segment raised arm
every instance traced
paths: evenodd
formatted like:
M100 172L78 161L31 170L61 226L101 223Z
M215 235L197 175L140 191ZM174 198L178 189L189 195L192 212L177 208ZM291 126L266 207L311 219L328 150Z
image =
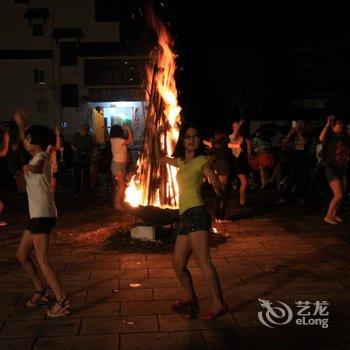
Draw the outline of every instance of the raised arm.
M122 127L126 129L128 133L128 137L125 141L125 145L128 145L133 143L133 136L132 131L129 125L124 125L126 126Z
M325 140L327 136L331 125L332 117L333 116L329 116L327 119L327 122L325 126L321 132L319 136L319 141L323 143Z
M202 170L203 175L207 178L209 182L213 187L214 191L219 195L221 196L223 192L223 187L219 179L213 170L212 167L209 162L203 165Z
M282 143L283 147L284 146L288 144L290 139L294 132L295 134L296 130L295 128L291 128L289 132L285 138L284 139Z
M7 154L9 148L9 144L10 138L9 134L6 130L4 133L3 140L3 145L1 149L0 150L0 157L5 157Z
M62 145L61 146L60 135L59 129L57 126L55 129L55 150L57 151L61 149Z

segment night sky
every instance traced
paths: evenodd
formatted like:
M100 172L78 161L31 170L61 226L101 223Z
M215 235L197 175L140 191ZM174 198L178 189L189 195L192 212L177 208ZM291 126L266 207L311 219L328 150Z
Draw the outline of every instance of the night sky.
M243 70L259 75L259 88L267 86L272 97L277 99L293 92L284 86L284 76L287 70L280 52L286 47L305 47L341 45L350 40L349 21L342 2L334 2L323 5L317 1L282 1L278 2L256 1L210 1L206 4L202 1L165 1L153 1L156 12L162 20L168 23L175 42L175 50L178 55L178 68L177 81L181 104L186 118L204 123L209 129L215 117L216 123L227 124L235 117L239 117L239 111L233 106L232 101L226 93L227 87L222 78L236 70L239 77ZM238 52L245 64L243 69L231 65L229 56L225 55L230 52ZM245 117L254 119L258 116L269 119L270 117L252 110L247 112ZM262 56L264 63L256 68L256 64ZM245 61L245 55L251 57ZM222 75L216 73L220 70ZM265 104L269 107L267 102L263 100Z

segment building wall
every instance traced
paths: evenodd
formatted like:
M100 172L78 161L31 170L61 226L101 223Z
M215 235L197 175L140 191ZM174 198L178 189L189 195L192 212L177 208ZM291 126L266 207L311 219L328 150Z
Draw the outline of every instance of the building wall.
M87 95L87 90L84 85L84 58L78 57L78 65L69 67L60 66L60 58L59 43L51 37L54 28L81 28L84 34L81 43L101 42L119 42L119 22L95 22L95 0L31 0L27 3L21 4L16 3L12 0L2 0L0 4L0 16L3 28L0 32L0 121L9 119L18 105L31 113L28 119L28 123L43 123L51 127L58 125L63 121L67 122L68 128L63 132L69 136L78 129L82 121L87 121L89 114L88 106L84 102L83 97ZM44 28L44 35L40 37L33 37L32 29L28 20L22 17L26 10L35 8L47 8L50 16L46 21ZM79 108L65 108L61 106L61 84L77 84L79 89ZM18 59L18 50L50 50L53 58L37 59ZM45 84L39 85L34 83L34 69L45 69ZM62 41L75 41L74 37L59 40ZM8 55L12 56L11 60L4 54L5 49ZM38 21L34 19L32 23Z

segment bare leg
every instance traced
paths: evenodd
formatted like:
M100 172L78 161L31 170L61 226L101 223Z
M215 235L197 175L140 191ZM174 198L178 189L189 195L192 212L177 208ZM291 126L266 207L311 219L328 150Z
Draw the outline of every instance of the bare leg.
M26 274L30 278L34 285L36 291L40 291L44 289L45 285L40 277L39 272L36 266L30 257L30 255L34 247L33 239L31 234L28 230L24 230L23 234L16 254L17 258L22 265Z
M126 185L125 180L125 176L124 172L117 172L116 176L117 180L117 190L115 194L115 209L123 209L124 198L125 194Z
M340 204L343 197L343 187L341 181L338 179L335 180L331 181L330 180L329 185L330 187L333 192L333 197L329 205L327 213L326 218L331 219L333 219L334 215L336 215L336 212Z
M65 299L66 295L60 282L58 278L57 273L50 261L49 256L49 250L50 236L47 234L41 233L31 235L33 238L35 252L38 263L40 267L47 282L53 291L57 300L57 301L61 301Z
M194 288L193 289L192 277L186 265L190 257L192 251L191 249L189 237L185 235L178 235L175 244L173 259L173 266L176 274L179 280L184 288L186 292L186 298L190 301L196 299L196 294Z
M239 191L240 197L240 204L243 205L246 203L246 193L248 181L247 176L246 174L239 174L238 177L240 181L240 187Z
M204 231L196 231L190 233L190 240L192 249L206 281L212 294L213 300L213 306L212 310L215 312L220 310L224 303L221 287L218 275L216 269L212 263L210 254L208 236L208 232Z

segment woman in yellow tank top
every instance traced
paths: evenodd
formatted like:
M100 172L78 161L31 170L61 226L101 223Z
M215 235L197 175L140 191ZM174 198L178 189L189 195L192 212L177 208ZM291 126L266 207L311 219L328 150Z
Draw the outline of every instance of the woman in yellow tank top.
M188 260L193 252L200 267L212 294L213 302L211 309L204 313L200 318L204 320L211 320L228 311L228 307L223 298L219 278L216 270L211 260L209 245L209 234L211 227L211 218L209 214L205 209L203 200L201 196L201 186L203 177L206 177L218 194L222 194L222 186L218 178L212 169L207 159L204 155L203 143L197 129L191 125L183 125L180 131L179 138L172 158L160 155L159 144L156 148L162 161L179 168L177 176L179 188L179 209L181 217L181 231L178 235L176 240L173 259L173 266L177 276L184 288L186 293L185 297L175 301L172 306L174 309L197 304L198 300L192 282L192 277L187 267Z

